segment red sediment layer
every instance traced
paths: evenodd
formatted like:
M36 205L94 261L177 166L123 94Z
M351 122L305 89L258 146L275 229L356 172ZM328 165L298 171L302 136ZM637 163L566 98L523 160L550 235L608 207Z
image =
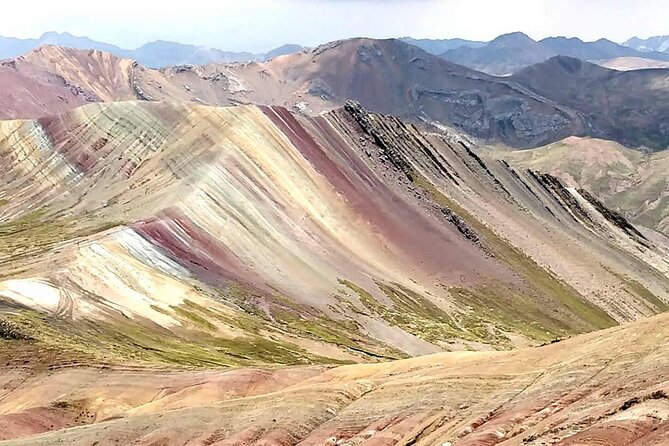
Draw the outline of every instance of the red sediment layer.
M82 122L72 122L68 114L60 116L52 116L41 118L38 121L45 133L50 139L56 152L60 153L68 163L84 174L92 173L100 169L100 162L108 159L116 144L110 144L107 137L99 137L89 143L86 133L90 131L89 123ZM120 170L128 179L137 167L137 162L125 154L121 154L120 158L116 161L120 162Z
M165 251L169 257L190 271L203 282L213 285L220 285L228 281L233 281L249 285L254 284L263 290L262 281L248 265L244 265L232 252L194 223L177 208L168 208L159 216L134 223L132 227L137 233L151 243Z
M0 84L3 90L2 99L3 107L0 107L0 119L11 119L32 118L50 113L61 113L89 102L84 96L80 95L65 84L64 80L55 75L33 69L28 64L23 64L20 69L16 69L16 64L4 63L0 65Z
M50 431L61 429L71 425L72 414L59 413L58 410L50 408L34 408L23 412L16 413L0 416L0 441L28 436Z
M646 437L656 435L654 432L662 422L659 420L652 420L649 418L641 420L622 420L595 426L561 441L557 446L582 446L586 445L619 446L626 446L634 444L647 445L651 444Z
M306 122L312 127L313 137L285 107L260 107L269 119L288 137L291 142L319 173L324 176L341 195L364 223L369 224L385 246L396 248L394 254L408 264L420 265L421 270L430 274L456 279L466 277L474 281L482 274L508 280L512 276L501 270L500 266L486 259L477 247L464 240L446 224L438 221L413 206L382 182L349 144L324 117L311 118ZM337 116L346 121L347 130L361 137L362 133L356 123L343 112ZM329 146L331 155L318 143L317 138Z

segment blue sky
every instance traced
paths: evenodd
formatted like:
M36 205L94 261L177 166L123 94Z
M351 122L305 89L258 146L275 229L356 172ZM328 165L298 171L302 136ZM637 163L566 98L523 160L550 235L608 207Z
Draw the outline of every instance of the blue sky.
M575 36L588 40L604 37L620 42L634 35L645 36L669 34L669 8L665 0L430 0L121 0L102 1L81 0L34 0L6 2L0 17L0 35L33 38L48 30L66 31L132 49L148 41L162 39L215 47L228 50L261 52L285 43L297 43L310 46L327 41L356 36L383 37L411 36L433 38L461 37L476 40L488 40L500 34L520 30L535 38L558 35Z

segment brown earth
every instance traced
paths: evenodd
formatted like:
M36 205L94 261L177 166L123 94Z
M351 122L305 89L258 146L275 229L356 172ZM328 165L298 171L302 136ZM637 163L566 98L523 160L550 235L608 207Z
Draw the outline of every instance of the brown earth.
M661 315L632 324L581 336L539 348L522 349L511 352L466 352L438 354L388 363L331 368L307 367L281 369L261 369L172 371L138 367L68 367L47 371L2 368L3 386L0 408L0 436L19 437L2 444L32 446L58 444L213 445L519 445L663 445L669 441L669 358L664 348L667 342L667 316Z

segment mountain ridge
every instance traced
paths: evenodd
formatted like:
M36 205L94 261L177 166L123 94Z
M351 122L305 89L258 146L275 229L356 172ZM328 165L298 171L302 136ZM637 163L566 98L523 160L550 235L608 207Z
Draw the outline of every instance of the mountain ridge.
M35 89L35 78L43 85L44 103L25 104L33 95L13 97L8 89L0 97L6 104L3 117L35 117L35 107L47 113L63 111L77 105L98 100L131 99L192 102L214 105L248 104L253 103L285 106L299 113L314 115L343 105L350 98L372 110L438 126L442 123L486 141L503 143L513 147L528 148L546 144L574 135L618 140L632 147L662 150L668 147L667 133L662 124L664 102L650 102L652 98L668 92L667 71L653 70L619 72L563 56L535 65L509 77L495 77L452 63L396 39L381 40L359 38L333 42L264 62L194 65L180 65L159 70L150 69L131 61L78 50L67 50L51 47L2 64L0 74L7 77L7 85L19 85L27 89ZM571 91L599 95L595 100L575 101L558 88L558 81L568 81ZM105 73L101 81L109 77L111 85L100 86L101 79L91 74L81 78L92 67ZM578 77L566 71L564 66L587 67L587 75ZM601 94L612 96L607 102Z
M462 47L440 54L444 59L490 74L498 76L508 76L519 69L517 68L535 64L555 55L553 51L543 46L525 34L518 32L499 36L481 48ZM498 61L493 69L490 63L491 58Z
M669 36L656 36L645 39L634 37L624 42L623 45L640 51L647 52L652 52L656 51L661 52L669 52Z
M263 60L303 49L297 45L283 45L261 54L257 53L224 51L219 49L164 40L157 40L146 43L135 49L126 49L110 44L93 40L83 36L75 36L67 32L61 33L50 31L42 34L38 39L23 39L0 36L0 59L10 59L22 56L42 45L53 45L85 50L98 50L111 53L120 58L133 59L144 65L154 68L184 64L194 64L198 65L219 62L237 62L255 60Z
M439 55L451 49L455 49L464 46L477 48L485 45L488 42L470 40L457 38L445 39L417 39L407 36L398 38L407 43L417 46L427 52L435 55Z
M644 52L628 46L618 44L603 38L593 42L585 42L578 38L554 37L547 37L537 42L525 34L517 32L500 36L484 46L476 48L461 47L456 50L449 50L440 56L452 61L489 74L507 76L515 73L531 65L542 62L557 55L577 58L588 61L604 60L619 57L638 57L652 60L669 61L669 55L663 52L651 51Z

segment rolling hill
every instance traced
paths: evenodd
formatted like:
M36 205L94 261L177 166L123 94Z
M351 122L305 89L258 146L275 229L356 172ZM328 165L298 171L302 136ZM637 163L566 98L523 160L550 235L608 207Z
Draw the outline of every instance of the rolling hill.
M666 241L645 235L584 191L569 189L553 177L536 171L515 170L501 162L486 164L465 145L449 142L437 134L425 134L395 118L369 113L354 103L316 118L296 117L283 108L246 106L229 108L142 102L88 105L67 113L31 121L4 121L0 143L2 166L2 278L0 294L8 303L11 320L46 345L58 344L99 359L230 365L347 361L360 362L456 349L505 349L601 328L662 311L667 295ZM99 343L80 343L94 332Z
M355 103L314 118L292 115L281 107L240 106L227 108L136 101L86 105L61 115L0 123L0 381L0 439L6 445L175 444L416 444L579 444L606 443L661 445L667 439L667 315L644 318L666 310L669 300L669 239L631 225L584 190L573 188L548 174L478 157L468 146L416 128L393 117L368 113Z
M190 370L163 370L142 366L63 366L52 372L27 367L3 375L7 383L0 408L0 438L23 437L2 443L13 446L116 444L199 444L346 445L367 444L432 446L496 444L529 445L632 445L661 446L668 442L667 357L659 347L669 342L666 314L628 325L582 336L543 347L509 352L467 352L445 353L381 364L353 365L331 368L317 366L282 369Z
M93 444L188 445L296 444L473 445L501 443L531 445L621 441L657 446L667 439L666 325L669 302L669 237L634 223L609 207L609 199L625 189L649 197L632 183L652 169L635 171L643 153L620 148L615 163L604 150L581 151L621 174L605 184L596 172L584 169L576 183L552 170L577 172L564 151L535 163L533 150L493 158L469 140L420 129L413 121L441 120L516 144L547 140L585 128L580 101L565 107L535 91L556 94L541 80L495 78L439 59L403 42L354 39L277 57L267 62L178 66L155 70L105 52L45 46L0 65L0 75L13 82L0 92L6 119L0 125L0 440L7 445ZM558 66L539 66L536 73L549 78L556 72L577 88L580 77L610 83L612 70L558 61ZM652 177L662 181L663 165L653 163ZM373 113L350 96L383 113ZM634 222L651 221L639 213Z

